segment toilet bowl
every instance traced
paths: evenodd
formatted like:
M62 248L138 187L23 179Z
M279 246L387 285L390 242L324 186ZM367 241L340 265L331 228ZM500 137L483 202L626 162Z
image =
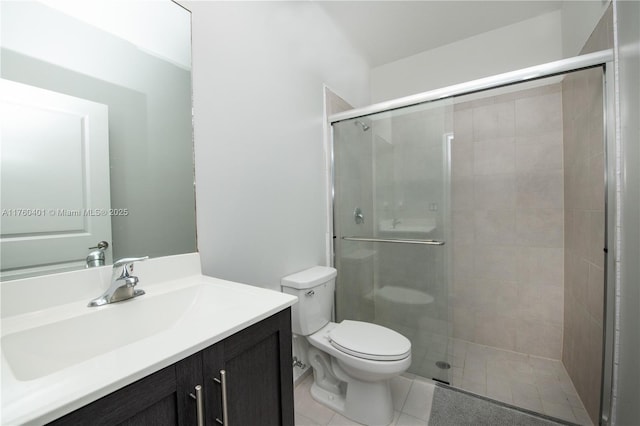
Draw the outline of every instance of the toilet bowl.
M411 363L411 343L407 338L392 330L372 323L347 320L338 323L330 321L333 304L336 270L328 267L315 267L283 278L281 283L283 292L296 295L299 301L292 309L292 327L294 334L305 336L310 344L308 358L314 372L314 382L311 388L313 398L354 421L369 425L387 425L392 421L394 413L389 380L407 370Z
M340 366L351 376L363 381L374 381L391 378L403 372L409 367L411 360L411 345L408 339L400 334L382 326L364 322L345 320L339 324L331 322L317 332L307 337L310 344L336 358Z

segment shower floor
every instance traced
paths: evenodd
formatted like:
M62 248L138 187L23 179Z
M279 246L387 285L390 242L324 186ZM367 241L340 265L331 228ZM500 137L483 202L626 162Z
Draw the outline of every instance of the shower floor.
M506 403L547 415L583 425L593 425L563 365L560 361L537 357L481 345L457 339L451 339L453 349L450 361L453 371L451 377L453 386Z

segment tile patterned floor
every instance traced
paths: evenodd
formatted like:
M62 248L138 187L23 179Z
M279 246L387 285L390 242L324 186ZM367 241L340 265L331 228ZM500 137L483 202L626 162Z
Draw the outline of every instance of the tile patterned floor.
M561 362L493 348L459 340L452 338L452 384L457 387L507 403L586 426L593 426L577 393ZM395 415L391 426L427 426L430 413L434 386L432 381L407 373L392 380L391 384ZM359 425L313 400L309 392L313 379L310 374L295 388L295 421L297 426L314 426L321 425L336 426Z
M583 425L591 426L592 423L562 363L559 361L498 349L456 339L452 339L453 348L451 360L453 370L452 385L497 400L551 416Z

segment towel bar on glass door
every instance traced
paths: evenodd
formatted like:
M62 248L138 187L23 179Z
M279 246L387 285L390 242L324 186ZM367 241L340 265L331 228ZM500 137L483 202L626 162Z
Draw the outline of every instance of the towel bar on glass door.
M412 239L405 239L383 238L359 237L352 236L350 237L342 237L343 240L352 241L372 242L393 243L413 244L424 245L434 245L441 246L446 243L443 241L434 240Z

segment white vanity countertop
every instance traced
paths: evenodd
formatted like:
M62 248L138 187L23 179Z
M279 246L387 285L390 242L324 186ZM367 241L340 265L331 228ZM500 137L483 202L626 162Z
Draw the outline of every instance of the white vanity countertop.
M53 286L71 282L70 287L75 289L75 279L86 280L89 273L105 275L104 267L41 278L2 283L2 425L44 424L100 398L203 349L294 304L297 299L288 294L200 275L198 254L191 254L148 260L133 272L141 279L137 287L146 291L145 295L130 300L95 308L86 307L89 300L101 294L108 286L98 283L98 293L90 289L91 296L69 302L54 291L57 304L50 306L36 297L25 304L19 301L12 305L9 299L38 288L37 280L48 281ZM181 268L183 277L176 273L176 266ZM163 274L165 267L172 271ZM163 276L171 279L158 281Z

